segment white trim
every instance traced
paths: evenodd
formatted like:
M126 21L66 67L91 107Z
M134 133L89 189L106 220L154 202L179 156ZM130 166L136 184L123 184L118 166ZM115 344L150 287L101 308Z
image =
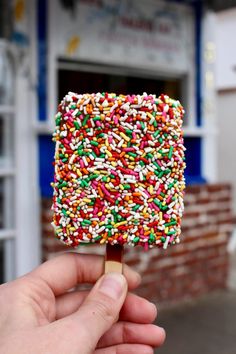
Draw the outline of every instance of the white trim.
M14 114L15 108L14 110L14 106L2 105L0 105L0 112L1 116L3 114L12 114L10 115Z
M35 58L36 44L36 0L28 2L29 8L29 24L30 44L29 53L19 65L16 77L16 132L15 136L16 150L16 184L15 203L17 212L16 217L16 276L19 276L31 270L41 262L41 246L39 208L39 193L37 163L37 138L34 133L33 128L33 117L37 117L36 84L37 71Z
M218 133L217 128L217 120L216 122L217 114L216 110L217 104L216 98L215 65L214 51L212 52L212 56L209 56L209 46L214 49L216 28L216 14L210 10L205 13L203 21L203 34L202 49L203 53L202 58L202 94L203 116L203 128L209 133L204 136L202 143L202 173L203 175L209 183L213 183L217 181L218 177L217 154L217 137ZM214 134L210 132L216 132Z
M0 241L5 240L14 239L16 235L16 234L15 230L11 229L2 229L4 230L0 230Z
M5 167L1 168L0 166L0 178L3 177L14 176L16 172L15 168L3 168ZM0 158L0 162L1 164L1 160Z

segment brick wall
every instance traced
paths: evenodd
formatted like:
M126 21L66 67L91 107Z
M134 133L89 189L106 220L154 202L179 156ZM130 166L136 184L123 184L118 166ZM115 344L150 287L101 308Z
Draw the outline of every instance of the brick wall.
M146 297L150 300L165 303L196 297L216 289L221 289L226 287L228 271L228 260L227 245L232 229L232 201L230 184L214 184L212 185L196 185L187 187L185 198L185 210L182 227L182 235L180 244L165 250L153 249L146 252L139 248L132 248L126 247L125 262L139 271L143 277L143 281L138 293ZM50 211L51 203L51 199L42 199L42 220L43 250L44 260L48 259L53 256L56 252L65 251L65 248L60 242L54 238L52 228L50 224L52 217L52 212ZM80 252L89 252L104 253L104 247L91 246L93 247L81 247Z

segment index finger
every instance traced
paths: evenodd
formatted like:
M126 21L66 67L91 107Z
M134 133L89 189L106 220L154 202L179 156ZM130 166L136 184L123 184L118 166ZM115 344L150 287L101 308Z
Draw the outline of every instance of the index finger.
M94 283L103 274L104 266L104 256L73 253L66 253L57 257L56 257L51 260L44 263L29 274L31 276L41 278L52 290L55 296L61 295L70 289L81 283ZM126 278L128 283L129 289L135 289L140 283L141 279L139 274L126 265L124 265L124 275Z

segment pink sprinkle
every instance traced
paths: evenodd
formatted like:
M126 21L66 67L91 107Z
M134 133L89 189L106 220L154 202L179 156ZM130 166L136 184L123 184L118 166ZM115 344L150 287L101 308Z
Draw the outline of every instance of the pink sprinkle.
M103 184L101 186L102 191L103 189L104 194L105 194L110 197L110 194Z
M108 137L108 141L110 144L114 141L113 140L112 136L110 136Z
M98 184L98 182L97 181L93 181L91 184L94 189L96 189L96 188Z
M83 160L81 159L80 158L79 163L81 168L84 168L85 167L84 164Z
M158 211L160 211L160 208L154 203L150 203L150 204L152 207L153 208Z
M135 150L135 149L131 147L127 148L124 148L123 151L128 152L136 151Z
M114 122L117 126L118 124L118 117L116 116L114 116Z

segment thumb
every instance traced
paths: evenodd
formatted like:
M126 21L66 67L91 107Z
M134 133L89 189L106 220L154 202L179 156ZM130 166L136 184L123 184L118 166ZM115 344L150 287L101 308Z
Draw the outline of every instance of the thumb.
M77 312L68 317L73 318L73 324L78 328L80 333L89 347L91 351L94 350L99 340L102 336L116 321L127 294L127 290L128 288L126 279L122 274L116 273L109 273L102 276L97 282Z

